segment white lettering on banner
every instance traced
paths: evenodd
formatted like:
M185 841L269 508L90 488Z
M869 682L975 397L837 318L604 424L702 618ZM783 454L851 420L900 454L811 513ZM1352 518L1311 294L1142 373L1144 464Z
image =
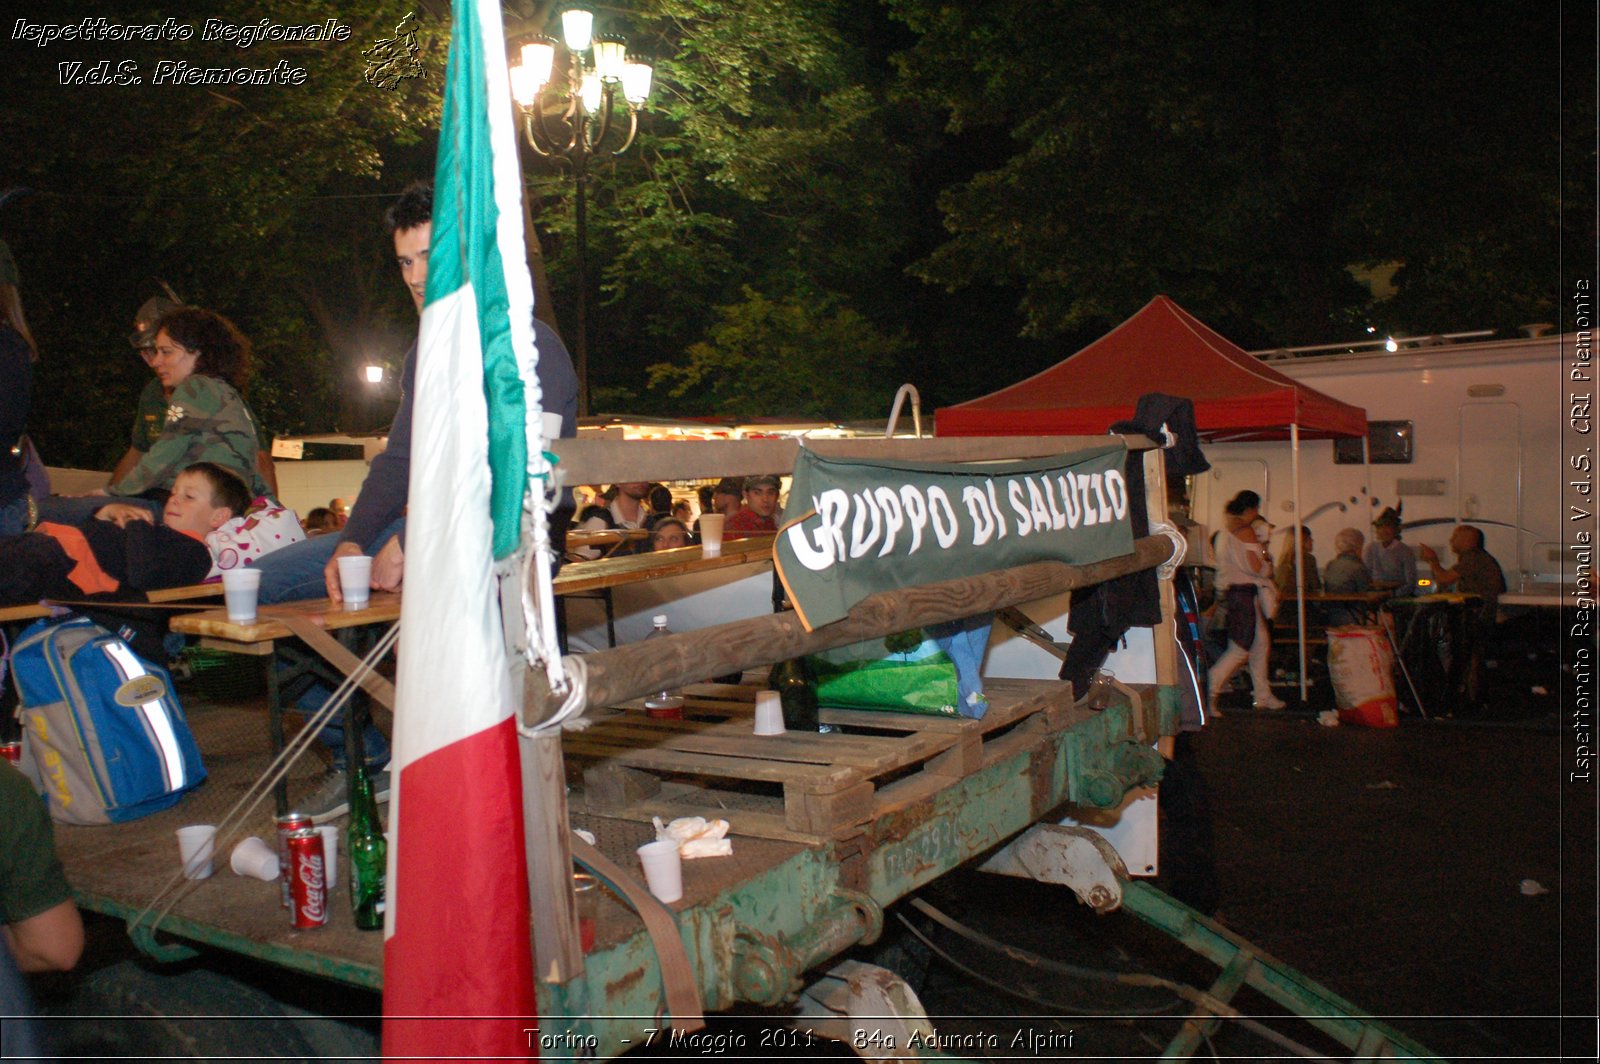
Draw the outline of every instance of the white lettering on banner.
M1029 496L1029 510L1036 530L1047 531L1053 527L1050 513L1044 502L1043 494L1034 480L1030 479L1026 482Z
M1068 473L1057 477L1057 483L1060 489L1062 508L1067 527L1077 528L1081 517L1081 511L1075 491L1070 480L1072 475Z
M917 553L922 544L922 533L927 523L927 506L922 496L914 486L907 485L900 490L900 494L906 515L911 527L912 537L908 555Z
M904 526L903 512L899 495L892 488L880 486L874 492L874 496L884 516L884 543L878 554L879 557L887 556L893 547L896 536Z
M833 487L812 498L815 520L808 529L800 521L787 527L784 534L798 561L814 573L874 553L881 558L893 553L916 554L925 544L924 530L932 530L932 541L942 550L953 548L965 533L969 545L977 548L1005 538L1013 528L1018 536L1106 524L1126 518L1129 509L1126 481L1118 470L1078 476L1070 472L1004 478L1003 489L992 478L963 486L959 498L968 520L963 522L947 492L941 486L881 486L852 493ZM1011 511L1008 515L999 502L1002 489Z
M985 483L986 492L991 512L994 517L998 531L998 539L1004 539L1008 533L1006 523L1001 515L996 489L993 480L989 479Z
M959 534L959 529L954 508L948 496L943 489L937 486L930 486L927 490L929 510L937 542L942 549L947 549L955 544Z
M1012 479L1008 484L1008 497L1012 507L1018 517L1017 530L1019 535L1026 537L1032 530L1030 517L1023 499L1023 488L1021 483Z
M988 511L988 498L982 489L974 485L967 485L962 492L962 500L973 520L974 528L973 546L985 545L994 536L997 524L995 517Z
M849 556L853 559L863 557L877 541L882 531L881 515L874 498L873 490L869 489L858 493L854 497L858 502L852 523L852 531ZM870 532L863 534L863 529L870 517Z

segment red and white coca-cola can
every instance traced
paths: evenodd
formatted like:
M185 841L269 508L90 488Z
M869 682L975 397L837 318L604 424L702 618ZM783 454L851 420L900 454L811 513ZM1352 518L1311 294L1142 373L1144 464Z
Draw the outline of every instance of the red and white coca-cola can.
M20 764L22 757L22 746L21 742L7 742L0 745L0 756L15 765Z
M280 873L279 880L280 884L281 904L286 908L291 907L290 888L290 868L289 851L287 843L289 834L293 832L313 828L313 823L309 815L293 812L275 819L277 830L277 845Z
M329 907L323 844L320 833L312 827L291 832L287 838L290 868L290 888L292 923L294 927L304 929L320 927L328 923Z

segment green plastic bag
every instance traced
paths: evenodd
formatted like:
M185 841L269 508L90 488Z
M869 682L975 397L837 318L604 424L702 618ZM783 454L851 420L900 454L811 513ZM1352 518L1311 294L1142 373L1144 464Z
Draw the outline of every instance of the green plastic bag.
M818 681L818 700L825 706L901 712L954 717L958 716L959 686L955 662L921 629L841 647L810 656L810 662Z

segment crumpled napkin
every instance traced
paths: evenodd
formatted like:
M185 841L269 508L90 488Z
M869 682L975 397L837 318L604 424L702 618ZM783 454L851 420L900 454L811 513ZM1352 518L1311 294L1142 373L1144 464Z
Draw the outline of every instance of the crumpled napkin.
M732 842L725 837L730 825L726 820L720 819L709 821L702 817L683 817L664 824L659 817L652 817L658 840L674 840L679 843L681 859L689 859L732 855Z

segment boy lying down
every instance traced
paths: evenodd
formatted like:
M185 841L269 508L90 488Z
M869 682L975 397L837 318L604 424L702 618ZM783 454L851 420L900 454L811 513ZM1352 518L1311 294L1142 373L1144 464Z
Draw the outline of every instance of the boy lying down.
M250 504L249 490L239 476L215 464L204 461L190 466L177 476L158 525L145 508L111 502L77 527L44 522L28 533L0 539L0 605L28 604L43 598L73 598L90 595L122 598L126 592L143 592L198 583L205 580L214 563L204 538L236 515L244 515Z

